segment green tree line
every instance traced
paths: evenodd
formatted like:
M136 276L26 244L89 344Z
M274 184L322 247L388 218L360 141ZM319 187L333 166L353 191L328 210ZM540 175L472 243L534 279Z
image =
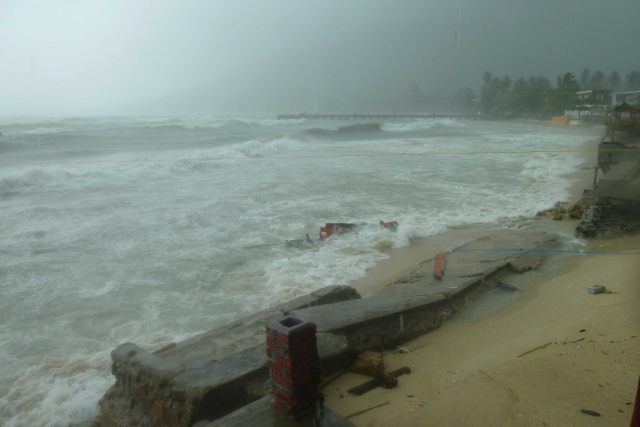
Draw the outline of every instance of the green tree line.
M482 77L482 83L478 108L481 113L497 115L512 114L518 116L526 115L540 117L559 113L574 108L582 103L591 104L593 100L587 99L581 102L575 94L582 90L619 90L623 89L632 90L640 90L640 72L632 71L624 77L624 86L620 74L616 71L612 72L608 77L601 71L592 72L586 68L580 75L579 83L574 74L569 72L557 77L555 85L548 79L542 76L538 77L520 78L514 82L509 76L498 77L486 71Z
M535 117L546 118L574 108L582 103L595 105L597 101L590 99L579 100L575 93L580 91L593 90L640 90L640 71L631 71L623 77L616 70L608 75L599 70L593 73L588 69L583 69L578 78L570 72L558 76L555 83L543 76L522 77L514 81L509 75L497 76L487 71L483 75L481 79L482 84L478 96L470 87L465 87L452 94L444 90L425 93L416 83L410 83L408 91L396 107L400 110L416 112L440 112L447 111L464 114L477 114L502 116L509 114L519 117Z
M616 71L614 71L607 77L600 69L593 74L590 69L586 68L580 73L580 85L582 90L607 90L617 91L625 89L632 91L640 90L640 71L632 71L627 74L623 82L621 75Z

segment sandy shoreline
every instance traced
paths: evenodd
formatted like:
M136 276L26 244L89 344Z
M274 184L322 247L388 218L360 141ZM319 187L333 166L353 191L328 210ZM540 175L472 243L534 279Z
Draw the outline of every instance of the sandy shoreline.
M357 426L479 426L628 425L640 372L640 287L640 255L553 255L546 259L538 271L510 277L510 283L521 291L506 295L498 291L487 292L465 310L457 313L439 329L406 344L408 348L424 347L408 354L385 352L385 364L388 371L409 365L413 374L399 378L399 387L393 390L377 389L361 397L350 396L346 390L367 380L364 376L348 373L325 389L327 406L343 416L388 400L390 404L350 419ZM447 250L485 235L501 233L505 224L488 224L455 229L441 235L417 240L411 246L389 250L390 258L379 263L369 271L367 277L352 283L364 295L384 286L441 250ZM581 170L565 177L572 180L568 202L575 202L586 188L592 188L596 152L587 152ZM553 232L566 236L572 235L577 220L524 219L508 225ZM584 250L613 251L640 251L640 234L622 237L592 240ZM601 283L615 293L594 295L587 293L587 286ZM603 415L597 418L580 413L581 408L596 411ZM519 358L522 353L549 342L554 343ZM585 148L594 148L599 140L585 142Z
M365 296L398 279L422 261L442 251L448 251L471 241L493 234L499 233L506 228L519 228L527 226L531 228L571 235L578 221L570 220L558 222L523 217L517 220L505 221L500 223L476 224L454 228L444 233L414 240L409 246L390 249L387 253L390 257L379 262L367 272L366 276L351 283L352 287ZM584 161L579 170L563 176L569 183L568 192L571 196L566 200L559 200L567 207L581 198L584 189L593 189L594 168L597 162L597 152L576 153ZM581 148L586 149L595 149L601 138L586 140ZM602 131L601 127L593 127L594 138ZM560 125L541 122L539 126L547 126L556 127Z
M389 371L408 365L413 374L399 378L400 386L392 390L378 389L360 397L350 396L346 390L367 380L365 376L346 374L326 389L327 405L340 414L345 415L388 400L391 404L351 419L358 426L438 426L587 425L628 426L640 371L640 340L638 330L640 322L639 255L573 255L544 261L542 270L551 267L559 268L519 276L523 283L511 282L523 291L507 302L498 292L489 292L434 331L406 344L408 348L426 346L408 354L385 352L385 365ZM619 251L640 250L640 235L596 241L588 248L594 250ZM614 294L588 295L586 288L594 284L605 284ZM598 411L603 417L595 418L579 413L581 409ZM548 342L555 343L521 357L517 356Z

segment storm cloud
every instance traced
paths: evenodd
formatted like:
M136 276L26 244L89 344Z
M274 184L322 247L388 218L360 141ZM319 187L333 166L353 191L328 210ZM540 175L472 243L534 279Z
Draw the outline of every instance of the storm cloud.
M7 116L25 115L144 114L264 114L309 111L315 107L321 111L393 110L412 82L426 92L454 92L465 85L477 91L484 71L515 78L542 75L554 80L558 74L587 68L624 73L640 68L637 44L639 33L640 2L630 0L614 2L601 0L523 1L492 0L363 1L39 1L4 1L0 5L0 114Z

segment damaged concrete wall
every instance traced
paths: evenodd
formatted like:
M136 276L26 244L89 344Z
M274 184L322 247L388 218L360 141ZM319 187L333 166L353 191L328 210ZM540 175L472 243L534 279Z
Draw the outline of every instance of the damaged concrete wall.
M454 252L447 255L447 267L443 280L433 277L433 258L426 261L402 278L363 300L349 287L336 287L316 293L315 300L334 302L320 306L306 299L285 304L286 309L276 307L163 349L156 354L151 354L130 343L122 345L112 352L115 384L100 401L101 413L96 419L95 426L189 426L201 421L214 421L268 394L268 372L266 363L265 326L269 320L278 318L288 311L317 325L318 348L325 374L350 365L360 351L390 348L438 327L455 311L466 307L469 302L499 281L506 274L538 267L544 254L536 252L509 251L505 252ZM504 236L478 240L464 246L470 248L498 248L503 247L556 248L554 236L543 233L520 232L506 240Z

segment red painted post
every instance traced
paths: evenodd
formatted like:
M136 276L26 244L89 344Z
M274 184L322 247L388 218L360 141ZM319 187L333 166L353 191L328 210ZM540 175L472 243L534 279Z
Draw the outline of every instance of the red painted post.
M316 336L316 325L290 315L268 324L266 328L267 352L271 386L272 404L276 409L294 419L300 419L316 411L317 402L321 402L321 395L318 389L320 382L320 370Z
M635 401L634 408L634 413L633 411L630 427L640 427L640 377Z

